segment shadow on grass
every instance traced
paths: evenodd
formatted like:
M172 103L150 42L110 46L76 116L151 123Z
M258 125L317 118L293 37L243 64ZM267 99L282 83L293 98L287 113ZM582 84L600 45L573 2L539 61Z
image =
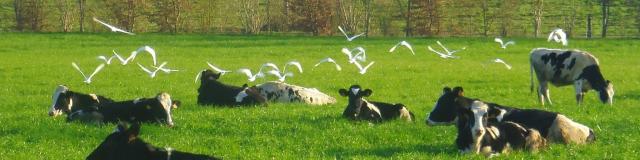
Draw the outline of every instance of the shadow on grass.
M401 155L404 153L415 153L431 155L443 154L450 155L454 155L458 153L456 149L452 145L440 144L419 144L419 145L396 147L382 147L364 149L354 148L338 148L328 149L327 154L334 155L336 159L350 159L356 157L360 157L375 156L381 158L392 158L395 156Z

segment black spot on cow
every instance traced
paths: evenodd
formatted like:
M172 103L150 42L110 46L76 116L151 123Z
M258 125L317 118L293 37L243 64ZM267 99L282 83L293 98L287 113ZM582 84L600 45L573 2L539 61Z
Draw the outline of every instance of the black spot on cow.
M573 58L572 59L567 69L570 70L574 67L576 62L576 58L575 57Z
M288 88L288 96L291 97L295 94L294 90L292 88Z
M603 91L606 89L607 85L606 81L601 73L598 65L591 65L584 68L582 73L579 77L579 79L582 78L586 79L590 84L592 88L593 88L598 91Z

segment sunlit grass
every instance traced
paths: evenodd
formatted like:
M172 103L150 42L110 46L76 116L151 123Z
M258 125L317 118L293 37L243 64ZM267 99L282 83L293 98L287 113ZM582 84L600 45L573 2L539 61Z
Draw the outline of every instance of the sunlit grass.
M593 128L597 135L597 143L581 146L555 144L537 154L515 152L500 157L512 159L606 159L622 159L637 156L640 145L636 136L640 131L638 103L640 98L640 54L640 42L636 40L570 40L570 47L592 52L600 61L605 77L614 83L616 94L613 106L601 105L594 92L589 92L582 106L576 106L572 87L550 88L554 106L540 107L535 100L535 94L530 93L528 55L533 47L562 47L541 39L516 39L516 45L503 51L491 38L407 38L418 54L413 56L402 47L394 53L388 53L388 49L403 38L381 38L359 39L347 43L342 37L293 37L193 35L158 35L154 34L130 36L113 34L0 34L0 124L0 157L8 159L83 159L113 130L114 124L99 126L65 122L64 116L52 118L46 114L54 87L59 84L65 84L75 91L100 94L119 100L127 100L139 97L150 97L162 91L169 92L172 98L183 101L183 106L173 112L176 127L172 128L152 124L143 126L141 137L159 147L171 147L180 150L219 156L229 159L379 159L384 158L407 159L420 159L483 158L479 156L460 155L453 144L456 132L454 127L427 127L423 121L444 86L464 86L467 96L523 108L538 108L562 113ZM310 106L299 104L271 104L267 107L227 108L197 106L196 101L198 83L194 83L195 74L206 67L207 60L223 68L235 70L242 67L256 69L264 62L282 64L291 60L299 60L306 71L287 80L288 83L316 88L338 99L338 104L326 106ZM375 125L350 122L339 117L347 103L345 97L340 97L336 90L348 87L353 84L359 84L374 91L371 100L406 104L417 117L416 123L391 122ZM70 62L76 62L85 70L93 70L100 62L95 57L99 55L110 55L113 50L126 55L143 45L149 45L157 50L159 62L168 61L167 67L182 70L168 75L162 73L152 80L135 65L111 64L94 77L92 85L82 84L82 77L71 67ZM366 75L359 75L355 66L348 64L340 48L362 46L367 49L368 61L376 61ZM426 50L427 45L437 48L436 39L454 50L466 46L467 50L459 53L462 59L444 60ZM331 64L312 69L312 65L325 57L332 57L342 65L343 71L337 73ZM223 82L239 86L247 82L243 75L228 74L221 78ZM490 61L499 57L514 66L512 71ZM134 62L145 64L151 64L150 56L141 53ZM259 80L249 85L261 84L267 80Z

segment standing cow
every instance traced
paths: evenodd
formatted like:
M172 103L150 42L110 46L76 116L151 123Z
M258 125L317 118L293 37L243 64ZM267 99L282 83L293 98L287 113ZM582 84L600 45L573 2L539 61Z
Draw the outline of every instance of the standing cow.
M600 100L604 103L612 104L614 92L613 86L609 80L605 80L600 70L598 60L592 55L586 52L575 50L549 49L542 48L537 48L532 50L530 55L531 73L531 92L533 92L534 85L533 78L533 72L535 71L539 83L538 96L543 106L545 98L549 104L552 104L549 95L548 82L556 86L575 85L576 99L578 104L582 103L584 94L590 89L594 89L598 92Z

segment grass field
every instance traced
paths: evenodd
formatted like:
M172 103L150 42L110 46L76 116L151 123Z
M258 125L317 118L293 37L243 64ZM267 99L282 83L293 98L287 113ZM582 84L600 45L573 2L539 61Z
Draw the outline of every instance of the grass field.
M537 154L515 151L498 159L637 159L639 154L640 109L637 105L640 99L640 41L621 39L593 40L570 40L570 47L588 51L599 58L605 77L613 82L616 90L613 107L601 104L593 90L586 95L584 105L576 106L573 87L552 87L550 92L555 105L542 107L536 102L535 94L530 93L528 55L533 47L562 47L541 39L515 39L518 44L503 51L491 38L421 38L409 39L417 53L414 57L404 47L395 53L387 53L388 49L403 38L369 38L346 42L343 37L291 37L196 35L144 35L129 36L114 34L2 34L0 38L0 159L84 159L114 128L114 123L99 126L65 122L65 116L53 118L47 115L53 90L58 84L65 84L75 91L100 94L119 100L128 100L139 97L151 97L161 91L169 92L173 99L182 100L184 105L172 112L176 126L172 128L153 124L143 125L141 137L151 144L162 147L171 147L179 150L214 155L229 159L455 159L484 158L476 155L460 155L454 145L456 131L454 126L430 127L424 124L425 115L430 111L444 86L464 86L467 96L522 108L535 108L559 112L594 129L597 135L596 143L583 146L555 144ZM306 71L287 80L288 83L316 88L338 99L338 104L326 106L308 106L300 104L271 104L267 107L229 108L196 105L198 83L194 83L195 73L207 67L206 61L234 70L243 67L255 69L265 62L283 63L291 60L299 60ZM357 83L374 91L369 99L388 102L402 102L418 117L414 124L395 121L374 125L363 122L350 122L340 117L347 102L345 97L340 97L337 90ZM100 63L95 56L111 54L113 49L126 55L144 44L156 48L159 62L168 61L167 67L182 70L168 75L162 73L152 80L135 65L112 64L96 75L90 85L83 84L79 73L69 65L74 61L84 70L92 70ZM377 61L365 76L358 74L354 65L348 65L340 48L362 46L367 49L368 61ZM460 53L461 59L445 60L427 51L426 45L436 46L436 39L453 49L467 46L467 50ZM344 71L338 72L330 65L311 69L313 64L325 57L334 57L342 66ZM227 74L221 81L238 86L248 82L241 74ZM500 64L490 62L495 58L501 58L514 66L509 71ZM133 61L150 65L150 56L142 54ZM258 84L275 78L248 83Z

